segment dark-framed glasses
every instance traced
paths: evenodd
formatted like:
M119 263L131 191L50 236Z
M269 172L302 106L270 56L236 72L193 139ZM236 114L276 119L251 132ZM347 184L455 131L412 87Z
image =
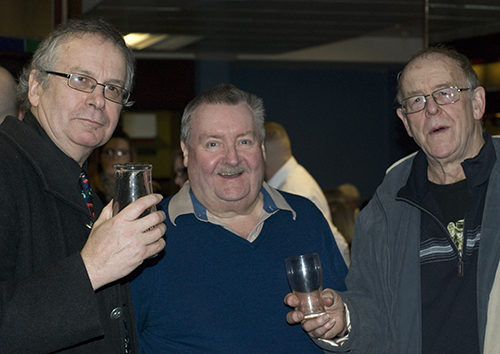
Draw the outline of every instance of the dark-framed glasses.
M427 97L432 96L436 104L441 105L446 105L454 103L460 100L460 92L469 90L471 88L465 88L449 87L436 90L430 94L424 95L417 95L408 97L402 100L401 105L402 110L406 114L416 113L421 111L425 109L427 101Z
M69 74L51 71L42 71L46 73L59 76L69 79L67 83L69 87L82 92L88 93L92 93L98 85L103 86L103 96L108 100L119 104L126 105L130 97L130 92L123 87L112 84L104 84L100 83L95 79L87 75L78 73L73 73Z

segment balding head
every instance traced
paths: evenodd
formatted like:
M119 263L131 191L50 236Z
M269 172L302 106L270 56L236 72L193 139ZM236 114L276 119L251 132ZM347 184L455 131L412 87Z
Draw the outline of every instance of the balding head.
M264 124L266 133L265 136L266 166L266 180L268 180L292 157L291 144L287 133L285 129L281 124L274 122L267 122Z
M17 85L14 77L9 71L2 67L0 67L0 124L4 120L7 115L18 117L19 110L16 98L17 92Z

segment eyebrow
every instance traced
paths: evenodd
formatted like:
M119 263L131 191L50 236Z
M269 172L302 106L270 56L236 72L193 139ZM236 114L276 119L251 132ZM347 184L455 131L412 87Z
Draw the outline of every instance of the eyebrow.
M455 85L448 83L442 83L444 84L437 85L435 86L429 94L430 94L436 91L444 88L452 87ZM427 95L427 93L422 93L422 91L411 91L407 93L406 97L410 97L422 95Z
M201 134L199 138L200 140L213 138L218 139L222 139L222 135L216 134ZM248 135L250 135L254 137L258 136L257 135L253 130L249 130L249 131L237 135L236 138L239 138L244 137Z

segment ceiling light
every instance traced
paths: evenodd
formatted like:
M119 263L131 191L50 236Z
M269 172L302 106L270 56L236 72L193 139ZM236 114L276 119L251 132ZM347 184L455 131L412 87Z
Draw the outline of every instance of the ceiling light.
M190 35L170 35L165 38L157 42L148 49L154 50L163 51L175 51L192 44L197 42L204 38L202 36Z
M141 50L154 44L167 38L169 36L166 34L161 34L139 33L130 33L123 37L127 45L133 49L137 50Z

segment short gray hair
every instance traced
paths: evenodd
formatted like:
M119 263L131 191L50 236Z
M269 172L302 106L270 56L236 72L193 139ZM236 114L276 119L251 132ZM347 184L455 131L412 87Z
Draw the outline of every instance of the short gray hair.
M262 143L265 138L265 130L264 126L265 116L265 111L262 99L254 95L241 90L230 84L219 84L194 98L186 107L183 114L181 124L181 141L188 145L192 129L191 122L193 114L198 107L204 104L213 104L236 105L243 103L247 103L253 112L253 116L258 127L261 141Z
M415 60L421 58L425 58L433 54L439 54L447 57L455 61L459 68L463 70L469 90L468 93L471 98L474 96L473 90L482 85L481 84L476 73L472 67L469 59L464 55L456 51L455 49L441 45L437 45L428 48L424 48L418 51L412 56L403 70L398 76L397 93L396 100L400 105L404 98L402 90L402 79L408 66Z
M100 37L104 40L110 41L123 53L127 68L125 87L129 92L132 89L135 69L135 59L131 50L126 44L121 34L112 26L108 23L100 19L86 20L78 20L72 19L66 24L62 24L56 27L39 45L29 65L24 68L19 79L18 90L18 98L21 103L23 108L28 111L31 106L28 95L29 85L29 77L32 70L38 70L36 80L46 89L48 79L45 70L53 70L57 62L60 58L59 47L76 37L81 38L86 35L91 35Z

